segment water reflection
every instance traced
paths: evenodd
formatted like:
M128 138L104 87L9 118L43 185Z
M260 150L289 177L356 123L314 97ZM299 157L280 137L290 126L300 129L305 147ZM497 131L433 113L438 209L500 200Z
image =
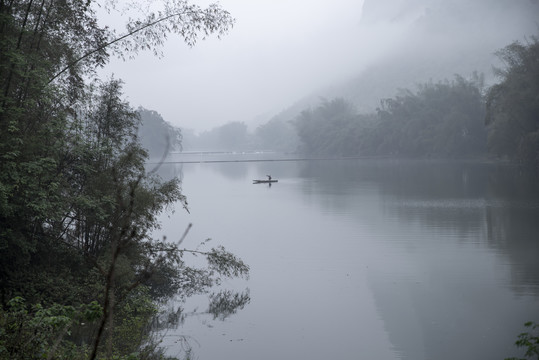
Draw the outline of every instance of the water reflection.
M484 164L399 161L376 162L358 161L348 164L341 162L311 162L303 164L302 177L314 179L305 190L306 195L331 193L333 200L329 205L325 196L317 196L321 207L342 207L365 216L363 204L375 204L378 197L383 224L374 219L372 232L387 243L387 261L371 271L370 282L379 309L392 343L403 359L475 359L502 358L513 353L511 337L517 334L523 322L539 317L537 302L526 297L517 305L501 287L509 286L515 294L539 297L539 241L539 195L537 183L512 168ZM520 308L507 310L507 304L512 304ZM498 341L507 338L505 346Z
M501 254L512 257L509 264L527 269L524 281L529 285L539 285L539 262L535 260L539 252L539 182L517 171L514 167L460 162L380 161L345 161L315 161L302 163L300 177L315 179L303 190L307 193L341 195L333 201L332 207L361 208L360 202L367 200L360 195L371 197L375 188L385 212L403 223L414 224L426 228L449 231L456 241L486 242ZM325 208L329 205L324 197L319 197L320 205Z
M538 184L512 168L487 164L448 162L338 160L334 161L262 162L190 164L184 166L187 196L192 200L195 225L232 243L252 269L250 305L220 325L212 325L230 339L246 339L241 346L212 338L211 342L218 350L201 348L208 358L227 355L237 359L303 358L318 359L333 357L343 358L432 359L500 359L515 355L513 343L524 322L539 318L539 247L539 195ZM251 179L263 178L267 173L280 180L272 187L252 185ZM192 323L189 331L207 336Z
M250 301L250 296L248 288L247 290L241 293L230 291L232 290L224 290L210 294L209 301L208 312L212 315L214 319L218 319L222 321L234 314L239 310L243 309Z
M251 301L249 289L239 292L228 289L222 289L212 293L207 296L208 304L205 311L193 310L191 311L185 308L185 299L173 299L168 302L167 306L163 308L161 314L154 319L153 329L157 331L171 329L176 329L183 325L189 316L211 315L212 319L223 321L238 311L243 309Z

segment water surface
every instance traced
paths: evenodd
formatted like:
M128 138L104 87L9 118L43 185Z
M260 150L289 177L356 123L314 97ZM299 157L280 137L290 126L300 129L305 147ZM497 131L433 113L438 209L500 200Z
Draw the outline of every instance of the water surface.
M257 155L220 156L203 154L198 159L234 161L162 165L162 172L183 175L183 191L188 196L190 215L180 210L169 217L163 217L163 232L170 239L179 238L189 223L194 224L185 244L192 247L208 237L238 255L252 267L250 281L233 281L225 285L240 291L249 287L251 302L242 310L220 322L203 313L205 299L197 298L187 305L201 314L189 316L183 326L168 331L164 339L170 355L181 354L180 336L188 335L196 357L200 359L438 359L501 359L519 354L513 344L525 321L539 320L539 194L536 183L512 168L488 164L378 160L335 160L238 162L234 160L255 160ZM263 179L267 173L278 179L279 183L252 185L252 179Z

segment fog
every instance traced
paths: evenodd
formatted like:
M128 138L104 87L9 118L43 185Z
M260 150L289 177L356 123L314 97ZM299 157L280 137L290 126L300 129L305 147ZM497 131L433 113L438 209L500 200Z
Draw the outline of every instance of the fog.
M493 360L535 352L539 313L539 0L286 0L222 0L238 23L221 39L211 38L191 48L196 31L229 30L233 19L214 4L204 11L184 0L123 0L49 1L19 0L0 2L0 249L0 323L0 359L51 358L144 358L271 359ZM121 15L106 12L106 6L130 7ZM494 76L493 66L506 66ZM129 58L109 61L109 55Z
M354 73L361 58L361 52L358 46L350 46L358 37L361 12L361 2L348 0L322 0L312 1L306 6L305 2L297 0L260 1L224 0L219 3L236 18L236 23L231 32L220 40L212 37L190 48L178 39L170 38L165 47L163 59L158 59L150 53L142 53L136 59L127 61L115 60L104 70L106 74L113 74L125 81L125 93L134 106L142 106L159 112L168 121L178 126L202 130L232 121L249 121L258 116L266 117L315 89Z
M179 39L171 36L165 45L162 59L158 59L150 53L142 53L131 61L113 60L101 73L106 76L113 75L125 81L125 94L134 107L141 106L159 112L165 120L176 126L202 131L233 121L245 122L252 126L263 123L276 114L305 98L316 99L320 96L343 96L351 99L367 110L372 109L381 97L391 96L396 89L424 80L450 77L457 72L465 76L475 70L491 75L491 65L495 62L494 51L515 40L521 40L535 32L539 5L532 1L464 1L386 0L382 1L320 0L306 2L298 0L224 0L219 3L237 19L234 28L220 40L212 37L190 48ZM111 22L120 29L124 19L116 18Z

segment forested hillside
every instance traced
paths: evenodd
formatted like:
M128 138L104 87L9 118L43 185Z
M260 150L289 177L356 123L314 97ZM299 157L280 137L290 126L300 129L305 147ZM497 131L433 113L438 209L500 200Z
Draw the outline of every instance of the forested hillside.
M434 83L450 79L457 73L467 79L475 72L484 75L486 87L498 82L492 66L503 66L494 52L515 41L522 41L537 32L537 19L539 15L539 3L533 1L491 0L468 1L462 0L441 1L416 0L412 1L396 0L366 0L358 27L358 41L352 45L362 50L364 60L357 64L357 73L355 77L340 80L324 88L315 90L301 99L296 99L278 115L281 119L292 120L305 108L318 106L320 97L329 99L343 98L352 103L359 113L372 113L381 105L379 100L394 97L399 88L415 91L417 84Z
M340 98L329 101L325 100L315 108L306 109L298 115L294 123L301 142L301 152L311 155L338 156L374 156L475 158L488 156L509 159L539 171L539 99L539 43L537 37L533 36L525 43L515 42L496 52L505 66L495 70L501 82L485 89L483 76L475 74L469 81L459 75L450 81L420 84L415 91L407 89L401 90L395 97L382 99L376 112L361 114L350 101Z
M341 98L324 102L313 110L305 110L298 117L295 123L303 147L302 151L309 154L329 156L370 156L374 155L416 157L434 156L439 157L466 157L484 155L486 151L486 130L484 126L484 104L481 94L480 83L468 81L460 76L451 81L422 84L417 91L403 90L396 97L382 100L376 113L368 114L359 114L352 104Z
M530 1L492 0L464 1L466 0L436 1L416 0L412 1L390 0L366 0L363 7L363 14L359 25L365 39L377 39L357 44L365 49L365 57L372 58L357 77L337 84L320 95L330 98L335 97L343 97L353 102L361 112L372 112L378 107L380 99L392 97L399 88L414 89L417 84L441 81L452 78L456 73L468 79L475 72L484 74L486 86L494 84L497 79L491 67L501 65L495 51L515 41L521 41L537 32L536 20L539 15L539 3Z

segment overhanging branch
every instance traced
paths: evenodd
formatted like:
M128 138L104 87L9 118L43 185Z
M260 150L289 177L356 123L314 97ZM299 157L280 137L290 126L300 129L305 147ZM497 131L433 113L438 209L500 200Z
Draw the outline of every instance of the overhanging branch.
M67 65L61 70L52 77L47 83L48 85L62 74L77 64L81 61L98 52L103 50L112 45L141 31L147 28L155 25L161 22L177 16L188 14L188 12L180 12L182 13L177 13L166 16L155 21L147 24L135 30L117 38L91 51L86 53L80 57L76 59Z

